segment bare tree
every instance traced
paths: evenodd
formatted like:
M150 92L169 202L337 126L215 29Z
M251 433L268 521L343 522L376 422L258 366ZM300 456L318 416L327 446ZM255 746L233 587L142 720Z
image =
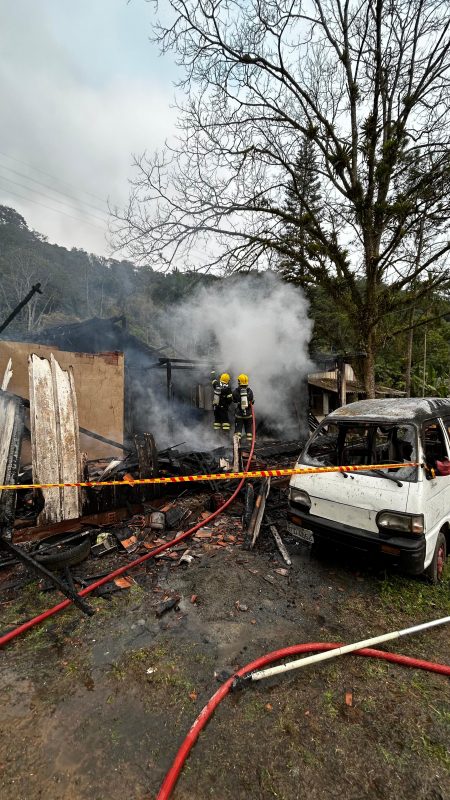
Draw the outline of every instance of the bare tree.
M4 315L9 314L29 292L34 284L39 281L42 288L42 294L35 294L20 313L24 330L28 333L38 330L46 313L49 309L53 300L53 293L48 294L49 279L45 271L45 266L39 257L31 250L21 250L17 249L9 257L4 269L3 281L0 285L0 306Z
M173 50L186 73L181 86L187 99L180 107L178 138L159 155L136 158L137 171L127 210L116 214L116 241L137 259L169 264L179 263L193 247L211 254L203 260L205 266L220 264L233 271L279 262L280 257L299 264L300 281L317 283L347 312L359 348L365 351L364 379L368 397L375 396L374 364L384 322L396 311L404 311L430 292L448 284L450 141L450 19L447 0L222 0L170 0L171 19L157 28L156 37L163 51ZM323 201L320 217L309 207L297 182L298 204L308 212L308 250L295 247L296 237L285 237L286 227L301 224L285 203L286 186L296 186L296 161L303 136L314 144ZM423 237L419 261L414 244L419 226Z

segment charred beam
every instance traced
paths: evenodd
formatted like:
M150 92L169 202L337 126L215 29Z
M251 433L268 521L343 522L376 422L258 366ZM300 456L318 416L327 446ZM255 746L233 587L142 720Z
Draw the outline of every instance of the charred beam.
M271 523L269 527L278 549L283 559L287 566L291 566L292 564L289 554L280 535L277 530L277 528L273 525Z
M61 581L59 577L33 558L23 549L10 542L5 539L0 538L0 546L18 559L29 570L34 573L40 578L44 577L51 581L55 587L59 590L87 615L92 615L95 613L93 608L68 585Z
M41 288L41 283L36 283L32 288L19 304L15 308L3 323L0 327L0 335L4 330L12 321L18 314L21 310L31 299L36 293L42 294Z
M270 490L270 478L265 478L262 482L255 504L249 526L245 533L244 544L244 549L253 549L259 534L265 510L266 500Z

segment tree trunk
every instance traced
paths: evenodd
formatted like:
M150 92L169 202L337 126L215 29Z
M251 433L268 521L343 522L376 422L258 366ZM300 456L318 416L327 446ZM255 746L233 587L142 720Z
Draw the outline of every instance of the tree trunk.
M373 334L369 332L365 346L366 354L363 363L363 370L364 386L367 399L375 399L375 366L374 349Z
M407 349L406 359L405 380L405 388L406 396L409 397L411 396L411 376L412 362L413 340L414 332L412 327L414 318L414 305L410 312L410 317L409 321L410 327L408 332Z

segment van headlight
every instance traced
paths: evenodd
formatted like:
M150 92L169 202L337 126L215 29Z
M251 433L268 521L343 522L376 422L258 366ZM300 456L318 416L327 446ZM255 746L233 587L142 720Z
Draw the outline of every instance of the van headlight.
M420 535L424 533L424 514L409 514L400 512L382 511L378 513L376 520L379 530L386 530L394 532Z
M309 510L311 507L311 500L309 495L306 491L299 489L295 487L289 487L289 501L295 504L300 505Z

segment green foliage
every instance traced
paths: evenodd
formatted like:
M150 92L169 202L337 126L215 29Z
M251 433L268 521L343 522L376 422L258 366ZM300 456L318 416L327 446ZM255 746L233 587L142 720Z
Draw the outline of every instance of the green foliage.
M409 333L408 326L413 323L411 386L411 396L450 396L450 300L441 293L433 292L422 305L416 304L413 313L407 303L407 295L403 294L404 307L394 313L387 314L380 327L380 340L375 365L375 384L404 391ZM322 287L313 284L304 287L311 305L310 316L315 320L311 348L313 352L334 352L350 356L360 350L358 339L348 313L345 298L337 302L330 293ZM429 324L416 324L429 317L436 317ZM389 287L383 287L382 291L389 299ZM353 366L358 373L358 363L354 359Z
M322 202L316 162L315 144L306 136L302 139L298 156L295 161L294 172L286 190L286 198L285 207L290 220L286 223L286 242L293 254L292 258L280 260L280 269L286 280L301 282L307 271L307 263L321 253L319 244L315 239L314 230L321 215Z
M415 580L401 575L392 574L385 578L380 587L381 604L390 611L397 611L416 617L429 615L430 618L436 618L441 615L446 616L450 614L450 597L449 593L450 583L450 567L446 565L442 582L435 586L428 584L421 577Z
M124 314L128 319L131 332L150 345L160 347L165 343L161 338L167 308L184 300L201 286L209 286L221 280L218 276L191 272L162 273L145 266L137 268L130 262L99 257L75 248L71 250L48 243L42 235L29 229L24 219L13 209L0 205L0 321L5 319L36 282L41 281L43 294L35 296L8 328L8 335L30 336L42 328L95 316L102 317ZM310 316L315 320L311 348L312 352L356 353L360 348L348 310L351 300L346 283L336 276L332 287L328 289L309 281L304 288L310 302ZM442 317L427 325L414 330L412 362L412 393L422 395L425 334L426 343L425 394L449 395L450 353L450 323ZM298 161L298 168L307 184L305 191L309 195L310 210L302 209L298 194L292 186L287 199L289 214L298 213L298 225L289 226L288 235L295 238L299 262L285 262L283 268L286 278L297 282L304 273L302 263L321 255L319 246L312 245L308 231L313 222L312 208L320 215L321 200L319 184L313 173L314 155L310 151L310 142L304 140ZM404 390L408 327L411 312L406 304L403 310L387 315L380 332L380 344L376 364L376 383ZM435 293L427 302L415 306L414 323L432 314L441 315L448 309L450 318L450 301ZM383 303L389 304L389 287L382 287ZM363 285L357 282L357 288L362 294ZM226 280L240 280L238 275ZM210 343L205 342L205 354Z
M160 321L166 307L188 297L200 285L207 285L217 279L213 276L182 272L161 273L145 266L138 268L129 261L102 258L77 248L67 249L47 242L43 236L29 229L25 220L13 209L0 205L0 321L6 318L36 282L41 282L43 294L34 297L8 327L8 336L25 336L49 326L94 317L107 317L122 314L128 317L130 330L148 344L160 346Z

